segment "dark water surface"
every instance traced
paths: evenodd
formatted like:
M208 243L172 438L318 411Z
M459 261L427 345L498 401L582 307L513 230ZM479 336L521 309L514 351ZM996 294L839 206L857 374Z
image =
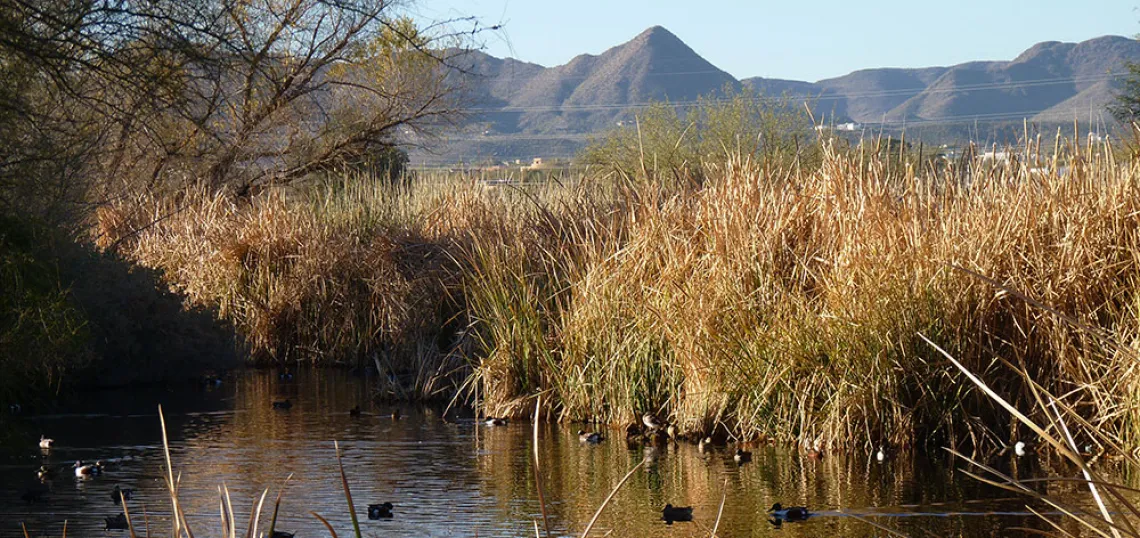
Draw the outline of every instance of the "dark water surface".
M391 407L370 405L367 381L336 371L300 372L293 381L281 381L274 372L249 371L230 376L215 390L150 390L91 394L70 413L22 416L0 451L0 537L22 537L21 522L36 536L60 536L66 519L69 536L127 536L126 531L103 531L103 518L118 512L109 495L115 485L136 490L131 515L139 525L145 510L154 536L169 535L169 501L164 489L161 432L155 405L164 404L176 472L181 472L181 500L196 537L219 536L219 486L227 485L243 532L256 496L270 487L263 516L263 531L282 482L292 472L277 528L297 533L298 538L330 535L310 511L329 519L342 537L352 533L332 443L338 440L365 536L452 536L507 537L534 536L535 521L542 519L535 487L531 427L525 423L491 428L469 419L442 421L439 410L402 406L402 420L390 418ZM865 537L889 535L850 513L910 536L1021 536L1014 527L1047 528L1025 510L1026 501L953 472L948 463L899 459L880 464L863 455L810 460L785 450L756 448L754 461L738 468L726 447L705 455L687 443L648 453L616 441L594 446L580 445L572 425L552 425L542 428L540 446L550 524L556 536L579 536L606 496L628 470L649 455L652 463L634 475L608 506L590 536L709 536L727 484L727 496L718 536ZM806 522L772 526L765 512L774 503L805 504L822 513ZM45 462L57 473L40 502L29 504L19 498L31 487L40 487L34 471ZM694 507L694 522L665 525L660 516L665 503ZM108 462L105 475L77 480L69 465L77 460ZM395 505L393 520L367 521L366 505L388 501ZM44 454L36 446L41 433L56 439L56 447ZM270 402L288 397L295 403L290 410L274 410ZM348 411L359 403L364 416L352 417ZM1072 487L1060 495L1082 495Z

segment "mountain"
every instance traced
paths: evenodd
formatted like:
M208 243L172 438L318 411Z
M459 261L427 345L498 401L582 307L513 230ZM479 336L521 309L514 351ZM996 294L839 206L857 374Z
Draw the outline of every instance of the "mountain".
M475 50L462 54L455 61L463 75L455 77L463 89L470 115L464 128L447 136L448 142L430 152L414 152L413 161L452 162L463 160L505 160L571 156L590 139L633 117L647 101L689 102L695 99L745 87L765 95L808 100L818 121L917 125L984 122L998 120L1060 122L1099 117L1112 98L1117 78L1128 61L1140 62L1140 42L1119 36L1100 37L1079 43L1044 42L1033 46L1012 60L970 62L947 67L862 69L842 76L812 82L758 77L737 80L707 61L668 30L656 25L625 43L597 55L581 55L561 66L547 67L508 58L503 60Z
M503 116L493 116L496 133L522 132L535 134L592 132L612 126L615 121L628 116L628 105L661 100L686 101L721 91L726 87L741 88L738 81L704 59L668 30L655 25L630 41L597 55L579 55L564 65L546 69L514 60L511 65L478 52L470 52L469 65L478 76L473 82L473 93L482 98L482 108L500 108L494 112L507 112L518 119L512 126L503 122Z
M1140 42L1117 36L1106 36L1078 43L1045 42L1035 45L1011 61L973 62L950 67L918 94L886 113L887 121L959 119L972 116L987 119L1073 120L1088 118L1090 104L1099 112L1111 98L1113 74L1122 71L1125 62L1140 59Z

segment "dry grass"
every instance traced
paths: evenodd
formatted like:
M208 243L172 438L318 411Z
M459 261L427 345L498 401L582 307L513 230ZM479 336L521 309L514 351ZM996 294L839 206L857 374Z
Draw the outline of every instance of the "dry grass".
M529 398L543 390L556 417L626 423L654 411L692 434L777 437L815 447L914 443L917 438L958 447L1003 443L1017 431L984 395L956 381L950 366L915 335L921 332L1001 387L1012 402L1029 402L1033 391L1020 374L995 365L1002 356L1057 395L1084 388L1069 405L1128 443L1140 442L1137 412L1121 406L1138 388L1133 362L1082 331L955 267L982 274L1126 343L1136 340L1140 168L1113 160L1110 147L1071 147L1041 158L1031 153L1019 163L923 169L824 145L819 167L770 165L730 157L704 165L703 182L665 188L643 181L591 176L535 189L484 189L468 180L429 178L404 189L372 187L354 178L317 193L265 196L244 207L202 191L177 202L188 208L122 244L133 259L163 271L196 302L216 306L239 327L261 357L339 359L415 356L393 371L451 371L422 362L461 355L471 360L467 389L479 392L489 415L529 414ZM118 229L127 217L108 215L107 231ZM151 201L156 216L176 202ZM429 341L434 352L407 352Z

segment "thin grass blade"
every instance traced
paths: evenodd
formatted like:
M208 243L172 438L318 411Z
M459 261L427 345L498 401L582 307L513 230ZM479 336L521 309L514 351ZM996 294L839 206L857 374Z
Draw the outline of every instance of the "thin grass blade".
M334 441L334 447L345 495L354 529L356 538L363 538L358 519L354 506L347 477L344 468L338 442Z
M310 512L311 516L312 515L325 525L329 532L330 532L331 538L338 538L334 528L327 520L318 514L314 512Z
M644 459L633 467L619 482L610 493L600 506L583 532L580 538L585 538L611 500L632 475L646 463Z
M293 475L291 472L286 478L276 498L274 509L268 534L270 537L274 533L276 524L283 495L287 487L289 481Z
M533 448L535 468L535 482L545 529L547 538L551 536L544 496L543 485L542 470L540 462L539 447L539 424L542 398L540 393L536 398L535 410L533 420Z

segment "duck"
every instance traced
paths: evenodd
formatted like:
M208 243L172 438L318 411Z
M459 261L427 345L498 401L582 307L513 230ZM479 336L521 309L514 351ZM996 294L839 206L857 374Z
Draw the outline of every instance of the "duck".
M1014 452L1016 456L1021 457L1025 456L1033 452L1035 446L1032 442L1028 443L1024 441L1017 441L1014 445Z
M772 516L779 519L785 519L791 521L800 521L805 520L812 515L806 506L796 506L785 508L779 503L775 503L769 511Z
M37 477L41 480L45 480L51 478L54 473L51 468L46 465L41 465L37 472L36 471Z
M120 488L120 486L116 485L110 495L115 505L119 505L124 500L131 500L133 497L134 490L130 488Z
M604 440L604 436L598 432L586 432L583 430L578 430L578 435L579 441L583 443L594 444L599 444Z
M711 450L712 446L712 437L705 437L698 442L698 451L702 453L706 453Z
M294 538L294 533L284 532L286 531L280 531L274 530L269 538Z
M745 451L739 448L738 448L735 453L733 457L734 461L739 465L752 461L752 453L749 451Z
M51 449L54 443L54 439L46 438L42 435L39 441L39 447L46 450Z
M85 464L81 461L76 461L73 467L74 471L76 477L88 477L100 474L102 471L102 467L98 463L94 464Z
M885 462L888 458L887 450L884 446L880 445L877 449L875 454L875 458L877 462Z
M675 521L687 522L692 521L693 517L692 514L693 510L692 507L675 507L670 504L666 504L662 512L662 518L667 524L671 524Z
M389 502L385 502L381 504L370 504L368 507L368 515L369 519L374 520L385 518L393 518L392 508L393 510L393 504Z
M669 439L675 440L677 436L677 429L675 425L669 424L666 428L666 433Z
M121 513L114 516L105 517L105 530L128 530L130 526L125 515Z
M355 405L349 412L350 416L355 417L359 417L362 413L361 408L359 405Z
M642 416L642 421L644 425L652 431L656 431L663 428L663 424L658 420L656 416L651 413L647 413Z
M508 423L508 419L504 418L491 417L487 417L484 422L487 426L504 426Z
M9 414L15 415L20 414L22 410L22 406L17 403L13 403L8 406Z
M401 419L401 412L399 408L395 408L391 413L391 419L395 421L397 421Z
M289 409L293 406L291 400L287 398L283 401L274 401L272 405L273 409Z

